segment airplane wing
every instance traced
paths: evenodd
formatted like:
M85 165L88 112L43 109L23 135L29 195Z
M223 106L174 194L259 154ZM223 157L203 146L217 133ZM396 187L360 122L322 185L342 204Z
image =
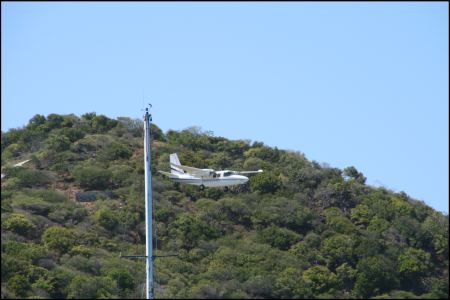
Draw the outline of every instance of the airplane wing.
M27 160L23 161L14 165L13 166L13 167L17 167L21 166L26 163L30 161L31 160Z
M178 176L168 172L162 171L157 171L160 173L164 175L169 177L170 178L178 178Z
M236 171L236 173L241 174L250 174L257 173L261 173L264 171L261 169L257 171Z
M211 175L214 171L215 170L209 169L200 169L192 167L184 166L180 165L176 165L171 163L171 166L173 166L183 170L190 174L190 175L202 177L203 176L207 176Z

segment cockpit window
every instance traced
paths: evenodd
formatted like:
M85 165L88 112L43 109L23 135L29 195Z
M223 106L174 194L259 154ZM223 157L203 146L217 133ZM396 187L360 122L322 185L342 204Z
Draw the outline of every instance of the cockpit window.
M232 172L228 171L223 173L224 176L228 176L232 175Z

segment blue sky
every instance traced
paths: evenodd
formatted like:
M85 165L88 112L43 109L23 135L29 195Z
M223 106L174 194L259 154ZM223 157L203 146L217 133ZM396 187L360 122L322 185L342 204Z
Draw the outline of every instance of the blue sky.
M270 146L303 152L307 158L339 168L353 165L366 176L368 184L385 187L397 192L402 191L448 214L449 185L449 161L448 118L449 78L448 2L353 3L251 2L166 2L117 2L113 3L63 2L55 3L1 2L1 20L1 126L2 130L24 126L34 114L81 114L92 111L112 117L123 116L141 118L143 102L153 104L153 120L163 131L198 126L230 139L247 139L261 141Z

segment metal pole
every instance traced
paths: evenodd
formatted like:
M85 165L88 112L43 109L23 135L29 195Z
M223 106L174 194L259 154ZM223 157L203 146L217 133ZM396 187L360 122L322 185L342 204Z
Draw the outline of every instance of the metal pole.
M150 126L151 116L148 112L148 108L146 108L146 112L144 118L144 126L145 130L144 141L144 155L145 177L145 210L146 232L146 299L154 299L153 274L153 265L152 232L152 180L151 167Z

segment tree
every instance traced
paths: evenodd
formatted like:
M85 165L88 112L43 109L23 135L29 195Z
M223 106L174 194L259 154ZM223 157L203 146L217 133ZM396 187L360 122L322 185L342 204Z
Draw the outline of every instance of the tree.
M101 115L93 117L91 125L94 131L95 132L99 133L103 133L111 129L117 125L118 121L110 119L103 115Z
M433 213L426 217L425 221L421 224L421 228L424 233L424 235L428 238L430 246L438 255L442 255L444 257L448 257L449 250L448 244L449 228L449 224L448 215L444 216L438 213Z
M118 119L117 117L118 123L114 130L117 131L119 136L123 136L126 132L129 136L136 137L141 137L143 133L143 128L142 121L139 119L133 119L126 117L119 117ZM160 140L159 134L159 130L152 131L152 128L154 128L154 124L151 124L151 135L153 140Z
M130 273L127 270L123 269L114 269L108 272L108 276L113 279L116 283L118 288L122 290L131 289L134 287L134 280Z
M255 157L259 158L263 160L269 160L273 162L274 162L278 160L280 155L280 151L276 148L273 149L265 146L260 146L262 147L253 147L245 152L244 155L247 158L251 157Z
M31 118L29 122L28 127L33 128L35 128L39 126L40 125L44 125L46 123L46 119L45 116L38 114L37 114Z
M355 279L357 272L356 270L346 263L343 264L336 268L336 276L337 286L339 289L350 290L352 289Z
M361 297L367 298L386 292L397 287L399 283L394 267L393 263L382 256L375 256L361 259L357 265L357 277L355 286L355 290Z
M222 152L218 152L220 153L215 153L210 157L209 162L211 168L218 169L223 169L228 167L231 166L232 162L232 161L229 156L226 153Z
M50 114L47 116L47 120L48 126L52 129L59 128L63 122L64 120L63 116L56 114Z
M419 292L423 292L423 286L424 285L420 284L422 278L427 274L430 269L430 254L421 249L409 248L398 256L398 270L402 277L402 284L405 288Z
M246 204L242 199L236 198L223 198L206 209L205 209L207 217L212 219L211 222L219 222L222 224L240 224L249 227L251 226L250 211Z
M70 269L65 266L58 266L50 272L50 276L55 279L53 279L53 289L50 293L51 297L57 299L67 298L68 291L70 282L74 278L76 274Z
M247 159L246 159L243 165L243 168L246 170L257 170L262 169L267 171L271 166L270 164L266 162L259 158L255 157L251 157Z
M163 132L159 127L152 123L150 126L150 131L152 140L165 141L166 139ZM139 132L142 132L142 122L141 120L137 120L139 121Z
M69 115L62 115L63 121L61 124L62 127L66 127L70 128L76 126L80 121L80 120L77 116L73 114L69 114Z
M368 225L370 221L371 217L370 211L368 206L364 204L358 204L356 207L351 210L351 220L357 225L363 226L364 227Z
M355 227L351 221L342 214L341 210L335 207L325 209L324 214L326 218L326 224L328 225L337 232L345 234L350 234L354 232L355 231Z
M424 295L423 296L424 299L448 299L449 297L449 286L448 281L449 283L448 277L448 273L446 279L442 278L434 278L432 279L431 288L430 292Z
M51 131L57 135L61 135L67 137L70 141L72 143L78 140L83 138L85 136L85 132L78 128L71 128L65 127L55 130Z
M325 185L321 185L314 193L314 199L317 207L324 209L331 207L337 207L341 209L344 213L348 213L352 208L356 206L357 202L357 197L356 199L357 191L357 187L354 183L350 182L333 182Z
M432 298L426 297L420 296L420 297L411 292L400 290L393 290L393 291L378 296L372 297L370 298L373 299L434 299Z
M13 128L11 129L10 129L6 132L1 131L1 150L2 152L6 149L5 148L14 143L17 143L21 138L25 129Z
M329 263L329 266L333 268L344 263L353 263L353 252L354 242L353 238L347 235L341 234L336 234L323 240L321 251L327 259Z
M281 227L285 227L296 232L306 232L310 227L310 223L312 218L311 211L306 207L300 205L297 201L283 197L271 197L269 198L264 198L253 210L252 222L257 228L272 225L276 225Z
M272 174L268 172L262 172L264 173L259 173L251 177L250 182L250 184L252 191L258 191L264 193L273 193L277 191L280 187L281 185L278 179Z
M409 246L420 248L428 244L427 235L423 230L421 224L415 219L411 217L402 215L395 219L394 225L399 231L406 239Z
M326 264L326 259L325 259L323 254L316 248L309 245L304 241L302 241L294 245L289 249L289 253L293 254L294 255L300 260L308 263L308 266L313 265L322 264Z
M79 245L72 247L72 248L69 253L72 256L78 255L83 256L88 258L92 256L93 254L93 250L90 248L84 245Z
M401 254L398 259L399 272L408 276L415 274L424 274L428 270L430 262L430 254L420 249L409 248Z
M366 178L362 173L358 172L358 170L353 166L352 166L345 168L343 171L344 176L345 176L354 180L360 183L361 184L365 184L366 180Z
M386 250L386 244L383 240L383 236L376 232L368 231L364 231L354 239L355 243L354 252L355 256L360 259L364 257L375 256L380 253L383 253L384 250Z
M378 188L378 189L370 191L362 196L362 200L363 199L362 203L366 205L369 209L370 214L386 220L391 221L395 215L395 209L392 204L388 191L382 188Z
M323 266L314 266L304 271L302 276L304 280L308 283L311 288L312 292L315 294L323 293L327 291L335 285L337 280L335 274L330 271L327 267Z
M41 298L43 299L47 299L49 297L48 294L54 290L54 285L53 278L48 279L44 278L39 278L32 284L32 288L35 290L45 291L45 297Z
M280 273L277 278L275 282L275 295L282 299L299 299L310 298L313 294L308 284L304 280L300 271L293 268L288 268Z
M267 276L258 275L249 278L245 283L243 287L247 294L249 294L253 298L276 298L273 294L274 284L274 279Z
M368 227L367 228L368 231L375 232L379 234L383 233L384 232L390 227L390 223L386 220L377 216L376 216L372 218Z

